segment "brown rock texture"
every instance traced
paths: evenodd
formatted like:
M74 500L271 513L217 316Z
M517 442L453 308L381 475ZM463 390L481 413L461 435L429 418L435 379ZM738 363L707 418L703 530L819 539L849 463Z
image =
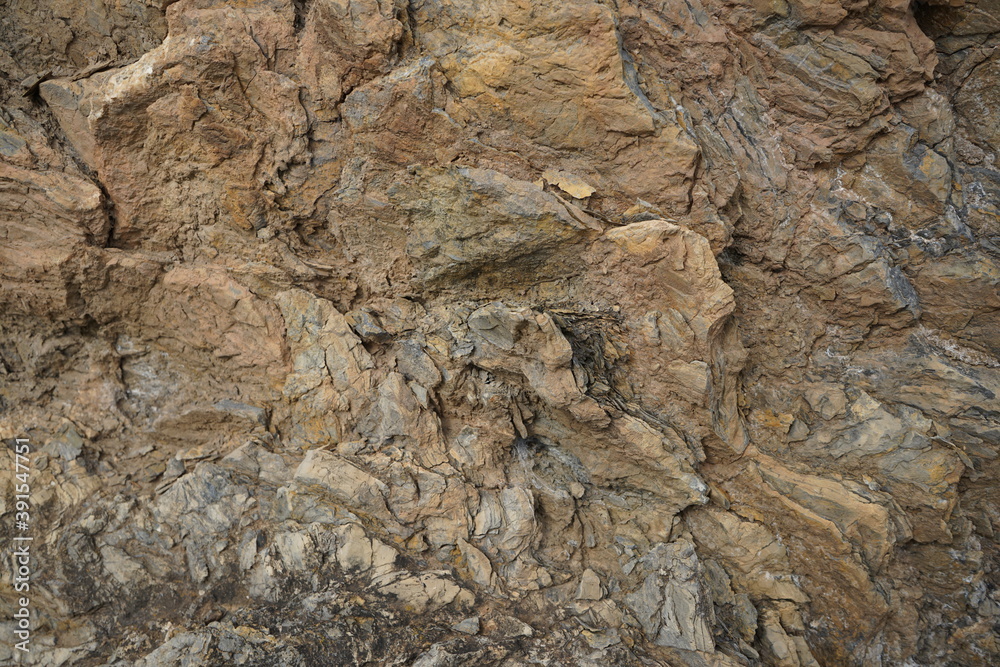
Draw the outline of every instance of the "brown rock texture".
M1000 663L1000 3L996 0L536 0L6 0L0 3L0 461L0 663L123 667L377 665L974 666ZM16 438L30 440L30 526L17 525ZM31 536L30 592L15 589L17 537ZM17 612L30 597L30 651L19 648Z

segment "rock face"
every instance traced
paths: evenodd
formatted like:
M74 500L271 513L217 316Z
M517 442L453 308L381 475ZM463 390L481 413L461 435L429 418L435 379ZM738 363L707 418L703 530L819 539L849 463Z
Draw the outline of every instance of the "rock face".
M45 1L7 4L0 18L0 438L31 438L31 652L16 649L14 569L2 570L0 662L42 665L781 665L988 665L1000 662L1000 494L1000 4L994 0L886 1L571 0L567 2L322 0ZM0 495L4 564L14 548L14 448L1 449Z

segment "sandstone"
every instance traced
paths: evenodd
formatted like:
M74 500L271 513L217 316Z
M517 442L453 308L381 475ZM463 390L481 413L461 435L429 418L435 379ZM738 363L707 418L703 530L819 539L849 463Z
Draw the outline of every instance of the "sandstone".
M458 544L461 556L465 561L468 571L473 582L483 587L492 588L496 586L495 576L489 559L478 549L464 539L459 539Z
M546 181L556 185L562 190L574 198L579 199L584 199L592 195L597 190L580 178L580 177L570 173L556 170L546 170L542 176Z
M419 171L412 190L398 189L389 194L405 203L405 208L414 220L406 250L420 268L418 275L421 280L432 283L446 278L457 279L492 275L495 280L519 282L530 272L536 280L546 276L554 276L567 269L572 258L563 248L578 239L583 241L597 223L573 205L567 204L533 184L515 181L500 173L479 169L459 169Z
M345 571L366 571L372 566L372 549L371 542L362 528L356 524L348 524L337 534L340 541L337 551L338 562Z
M419 577L405 576L388 583L379 583L378 587L381 592L397 598L404 608L414 613L422 613L435 610L454 601L461 590L459 586L448 580L432 574L426 574Z
M357 506L376 515L385 515L387 512L385 496L389 490L384 483L343 458L320 450L312 450L305 456L294 475L296 481L305 485L315 485L347 504Z
M1000 131L997 126L1000 14L995 2L790 0L378 2L374 0L114 2L48 0L6 5L0 25L0 438L30 440L30 522L32 539L31 646L25 665L523 665L976 665L996 663L1000 369ZM0 475L0 515L14 527L20 479ZM0 663L20 655L9 632L0 639ZM16 471L15 448L1 447L0 466Z
M604 596L600 579L594 571L588 568L584 571L575 597L580 600L599 600Z

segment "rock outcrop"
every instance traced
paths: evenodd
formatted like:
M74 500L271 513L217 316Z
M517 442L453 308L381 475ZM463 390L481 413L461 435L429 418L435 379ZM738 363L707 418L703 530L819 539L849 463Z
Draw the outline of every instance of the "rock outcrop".
M15 529L15 448L0 449L0 548L10 564L15 535L32 536L31 652L16 648L14 568L2 569L0 662L42 665L768 665L990 665L1000 660L1000 475L1000 5L996 1L642 0L631 1L171 0L7 3L0 23L0 437L31 439L31 528Z

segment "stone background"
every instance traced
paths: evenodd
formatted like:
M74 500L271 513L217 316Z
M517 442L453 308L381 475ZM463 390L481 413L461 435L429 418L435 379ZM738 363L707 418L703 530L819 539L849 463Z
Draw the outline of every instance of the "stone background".
M34 443L33 665L718 665L990 665L1000 660L997 552L1000 427L1000 2L869 0L3 0L0 11L0 438L30 435ZM0 571L0 662L13 661L11 569ZM0 546L9 562L14 479L0 475ZM13 471L13 449L2 448L0 467Z

